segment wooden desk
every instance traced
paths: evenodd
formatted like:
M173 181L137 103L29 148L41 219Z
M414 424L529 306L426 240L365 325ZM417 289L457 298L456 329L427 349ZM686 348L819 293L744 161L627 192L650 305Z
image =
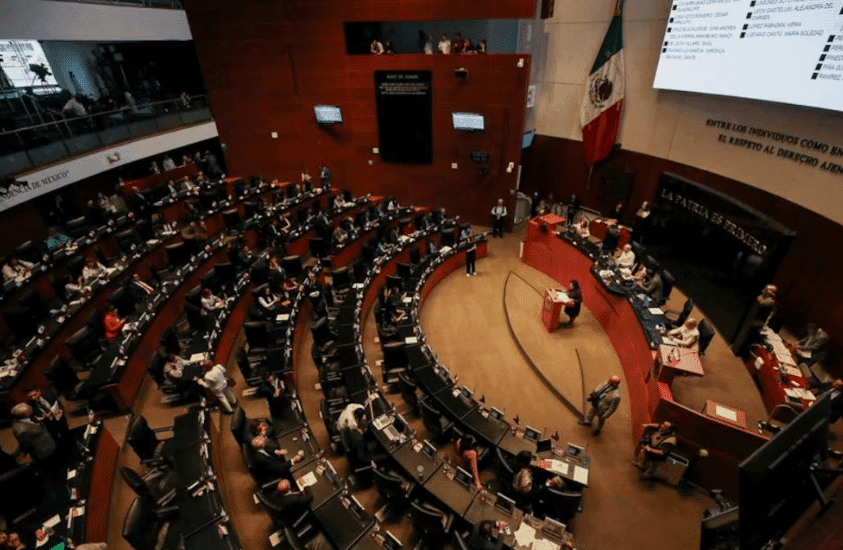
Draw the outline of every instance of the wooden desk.
M691 375L701 377L705 374L697 351L677 346L663 344L659 346L659 352L656 357L656 362L654 366L655 371L658 375L658 380L670 385L677 374Z
M706 415L721 421L727 422L742 428L747 429L747 424L745 412L710 400L706 400L706 404L703 411Z

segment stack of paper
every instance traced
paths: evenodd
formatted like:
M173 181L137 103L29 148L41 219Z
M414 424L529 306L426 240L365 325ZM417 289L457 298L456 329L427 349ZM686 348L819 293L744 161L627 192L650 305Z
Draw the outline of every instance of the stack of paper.
M527 524L523 520L518 530L513 533L519 547L529 547L535 540L535 536L536 532L534 528Z
M318 481L314 473L312 471L307 474L301 477L296 479L297 484L300 490L304 490L307 486L315 485Z
M574 468L573 477L574 481L584 485L588 485L588 470L582 467L575 465Z

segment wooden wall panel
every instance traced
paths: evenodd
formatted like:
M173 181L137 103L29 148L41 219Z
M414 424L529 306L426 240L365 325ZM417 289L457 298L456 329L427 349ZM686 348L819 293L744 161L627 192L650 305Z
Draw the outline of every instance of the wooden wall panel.
M517 171L506 173L507 163L519 161L530 56L516 55L462 56L430 56L411 54L387 56L352 56L345 54L344 21L430 20L434 19L533 18L536 0L513 0L491 3L478 0L446 1L321 0L273 2L246 2L187 0L185 4L221 140L226 146L226 162L232 174L260 174L266 178L297 179L305 166L314 177L322 162L331 168L335 185L358 194L395 194L402 202L440 206L475 223L489 224L489 209L500 196L515 205L508 192L516 186ZM375 70L430 70L432 74L433 116L433 163L428 165L403 165L382 162L371 150L379 145L375 103L374 74ZM486 115L487 130L476 135L453 130L449 113L456 110L477 111ZM338 104L343 110L344 124L323 128L315 123L312 107L315 103ZM469 152L480 149L490 154L489 175L479 176L478 164L470 162ZM464 83L454 77L454 70L462 66L470 72ZM516 67L519 58L524 58L524 68ZM451 162L458 162L458 170L451 170Z
M843 375L843 284L843 255L838 253L843 247L843 226L790 201L746 184L689 166L639 153L621 151L606 163L621 169L630 169L635 179L626 215L632 215L642 202L654 200L659 174L671 172L736 198L798 233L773 282L778 285L780 312L789 325L801 332L806 322L815 321L830 334L832 341L830 363L833 371ZM551 193L567 200L573 192L582 198L584 205L607 213L614 205L599 198L599 180L602 166L596 166L589 188L587 186L588 172L582 142L545 136L536 136L532 146L523 151L522 190L529 193L537 191L544 197Z

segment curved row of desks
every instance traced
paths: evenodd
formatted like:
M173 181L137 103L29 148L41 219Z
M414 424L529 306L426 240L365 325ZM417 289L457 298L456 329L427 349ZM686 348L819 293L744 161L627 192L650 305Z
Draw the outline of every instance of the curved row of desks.
M598 321L610 340L619 357L628 389L632 426L632 446L638 445L643 423L669 421L677 424L680 441L677 450L691 460L685 475L687 480L707 488L720 488L731 498L737 499L738 479L738 465L768 439L764 436L703 414L676 401L668 384L660 380L654 371L657 343L653 341L652 331L646 331L641 319L646 315L632 300L609 291L592 273L593 259L568 240L556 236L552 226L537 218L530 222L531 228L523 245L523 262L563 285L576 278L581 284L584 304ZM707 457L699 458L703 449L708 453Z

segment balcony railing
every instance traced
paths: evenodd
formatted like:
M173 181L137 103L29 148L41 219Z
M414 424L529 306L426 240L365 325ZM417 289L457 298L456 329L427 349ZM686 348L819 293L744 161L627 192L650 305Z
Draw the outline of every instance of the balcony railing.
M116 5L122 5L148 7L156 7L182 9L182 6L180 0L57 0L60 1L93 4Z
M37 167L79 155L94 150L155 133L198 123L212 118L210 110L206 105L205 96L192 96L190 100L190 107L186 107L177 99L148 103L90 115L63 118L49 113L56 121L0 132L0 174L11 175L22 173Z

